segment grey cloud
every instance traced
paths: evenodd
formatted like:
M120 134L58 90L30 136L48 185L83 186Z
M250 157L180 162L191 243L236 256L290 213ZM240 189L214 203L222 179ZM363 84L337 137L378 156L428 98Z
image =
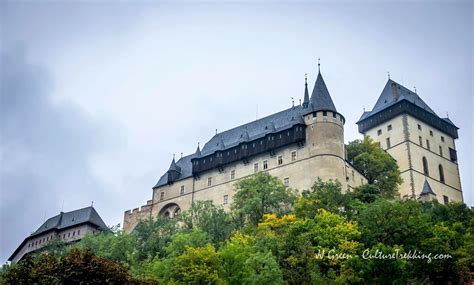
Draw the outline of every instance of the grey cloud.
M89 164L92 156L101 150L104 145L114 145L109 138L108 127L93 120L76 106L66 102L54 102L50 96L54 86L54 82L46 68L28 62L25 48L20 46L1 54L1 134L2 139L1 148L2 153L0 170L1 184L1 211L0 224L1 242L1 261L5 261L22 239L41 224L45 215L50 216L57 214L63 203L71 207L87 206L91 199L102 187L92 173Z

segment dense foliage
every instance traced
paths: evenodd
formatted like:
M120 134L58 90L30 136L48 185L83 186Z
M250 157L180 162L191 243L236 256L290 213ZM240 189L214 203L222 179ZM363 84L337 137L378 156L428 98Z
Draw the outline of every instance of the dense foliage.
M208 201L197 202L175 219L160 218L140 222L131 235L116 231L87 237L77 244L69 247L56 243L44 253L2 269L1 280L7 284L45 283L50 284L95 283L146 283L158 282L162 284L334 284L456 284L472 282L474 269L474 214L466 205L459 203L442 205L437 202L428 202L387 200L377 184L364 185L349 193L343 193L339 182L317 180L311 189L303 190L300 196L285 187L275 178L265 173L260 173L238 183L231 211L227 212Z

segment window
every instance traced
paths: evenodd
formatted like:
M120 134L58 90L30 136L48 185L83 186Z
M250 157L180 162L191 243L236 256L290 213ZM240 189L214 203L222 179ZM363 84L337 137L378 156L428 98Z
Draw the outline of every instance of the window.
M69 231L68 236L69 239L71 233Z
M422 130L422 128L420 124L416 125L418 126L418 130Z
M211 186L212 184L212 177L209 177L207 181L207 186Z
M282 156L278 156L278 165L282 165L283 161Z
M291 160L294 161L297 159L297 152L296 151L292 151L291 154Z
M235 170L231 170L230 178L231 180L235 179Z
M223 204L226 205L228 204L228 195L224 195L223 198Z
M77 234L79 235L80 233L80 229L79 229Z
M439 173L440 181L443 183L445 183L445 180L443 167L440 163L439 165Z
M430 145L429 140L426 140L426 145L428 150L430 150Z
M183 195L185 192L185 187L186 186L182 185L180 190L180 194Z
M66 235L67 234L63 234L63 239L65 239Z
M263 168L264 170L268 168L268 162L269 161L265 160L263 162Z
M352 171L352 181L356 180L355 179L355 173L353 169Z
M444 136L441 136L441 141L444 142L445 141Z
M387 149L391 147L391 144L389 136L388 138L386 138Z
M449 202L449 198L447 196L443 195L443 198L444 204L448 204Z
M423 146L423 141L421 136L419 136L419 144L422 148Z
M75 236L75 231L73 231L73 236Z
M391 131L392 129L392 125L388 125L387 127L387 131Z
M255 163L254 166L254 173L257 173L258 171L258 163Z
M424 175L429 176L429 172L428 165L426 157L423 157L422 160L423 165L423 169Z
M165 193L164 192L160 192L160 200L164 200L164 195Z
M450 158L451 161L456 163L457 161L457 153L455 149L449 148Z
M284 179L284 185L285 187L289 187L289 178L287 177L285 178Z
M315 118L317 115L317 113L315 112L312 113L313 118Z
M442 146L439 146L439 150L440 156L443 156L443 151Z
M382 134L382 130L380 128L377 132L377 135L381 135Z
M334 119L335 117L336 119L336 113L333 112L332 114Z
M327 116L327 111L323 111L323 116Z
M433 137L433 131L431 130L429 132L431 137L432 135Z

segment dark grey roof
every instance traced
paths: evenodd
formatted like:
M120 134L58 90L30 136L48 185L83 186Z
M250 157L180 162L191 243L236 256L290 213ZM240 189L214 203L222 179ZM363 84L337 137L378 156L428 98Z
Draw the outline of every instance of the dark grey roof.
M192 166L191 159L195 157L196 157L196 153L191 155L185 156L180 159L176 162L176 166L180 168L180 174L178 178L178 180L184 179L192 176ZM168 183L168 172L165 173L165 174L161 176L159 180L153 188L154 188L165 185Z
M319 71L312 93L310 100L309 109L306 113L314 112L319 111L330 111L337 112L337 111L328 90L323 78Z
M405 87L390 79L389 79L386 84L382 92L372 110L368 112L364 112L359 121L360 121L381 111L402 100L408 101L436 116L438 116L418 95Z
M108 228L94 208L92 206L84 208L64 213L62 212L54 217L50 218L39 227L36 231L26 238L23 241L8 259L9 261L13 260L15 256L21 249L26 242L30 239L43 233L47 232L51 230L59 230L64 229L82 224L88 223L92 224L96 226L101 230L107 231Z
M179 172L181 171L179 167L176 165L174 157L173 158L173 159L170 165L169 170L170 171L175 171Z
M217 134L205 144L201 152L203 157L204 156L211 154L216 151L230 148L238 145L243 141L251 141L265 136L266 134L281 131L292 127L297 124L305 124L302 115L304 109L300 106L296 106L291 108L251 122Z
M217 151L221 151L236 146L245 141L251 141L263 137L267 134L276 132L291 128L292 127L297 124L305 124L302 115L306 110L301 106L296 106L291 108L231 129L214 135L204 146L201 151L199 148L194 154L183 157L176 162L176 166L180 168L181 172L178 178L178 180L184 179L192 176L192 164L191 159L196 158L198 153L202 156L207 156ZM167 172L161 176L159 180L153 188L159 187L168 184L168 172Z
M54 217L50 218L39 227L31 236L35 236L52 229L56 229L58 230L85 223L91 223L95 225L104 230L108 228L94 208L91 206L65 213L62 212Z
M422 191L420 195L426 195L431 194L436 196L427 180L425 179L424 185Z
M201 153L199 145L198 145L197 149L195 153L196 158L197 157L201 157Z

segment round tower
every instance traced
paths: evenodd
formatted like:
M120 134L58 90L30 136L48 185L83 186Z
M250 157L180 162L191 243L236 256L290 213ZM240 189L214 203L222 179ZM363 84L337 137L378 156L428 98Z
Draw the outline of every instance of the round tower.
M314 158L315 162L314 167L318 177L326 181L330 179L341 181L343 192L346 188L346 180L344 136L344 127L345 119L336 109L320 72L318 74L310 99L307 101L308 96L307 83L305 83L305 101L303 105L304 110L303 115L306 126L306 146L309 152L309 156Z

